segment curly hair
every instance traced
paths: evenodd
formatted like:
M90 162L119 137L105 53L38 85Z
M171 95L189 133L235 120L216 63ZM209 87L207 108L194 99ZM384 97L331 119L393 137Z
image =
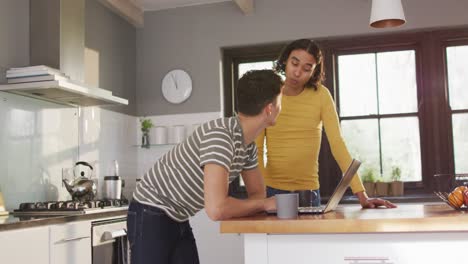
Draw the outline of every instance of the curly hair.
M275 101L277 97L281 92L281 88L283 84L281 77L272 70L251 70L246 73L239 79L238 83L236 97L237 95L237 108L239 112L248 116L255 116L259 114L266 105Z
M315 58L316 62L317 63L312 76L305 85L307 87L311 87L317 90L319 86L324 79L325 74L323 64L323 56L322 52L320 48L314 41L307 39L299 39L290 43L284 47L277 60L275 63L274 68L275 72L280 74L285 75L286 63L292 51L300 49L306 51Z

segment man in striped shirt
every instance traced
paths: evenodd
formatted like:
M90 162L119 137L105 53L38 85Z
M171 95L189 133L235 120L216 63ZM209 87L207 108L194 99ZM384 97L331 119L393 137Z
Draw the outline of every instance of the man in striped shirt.
M265 186L257 163L257 150L254 140L265 128L274 125L281 110L281 78L271 70L260 70L247 72L239 81L237 90L238 116L213 120L202 125L189 137L160 158L137 185L129 209L127 222L128 228L128 237L131 246L132 264L156 263L160 264L179 263L199 263L195 240L188 219L205 207L208 216L215 221L235 217L245 216L268 210L275 209L275 197L266 199ZM228 196L228 184L241 175L244 179L249 199L241 200Z

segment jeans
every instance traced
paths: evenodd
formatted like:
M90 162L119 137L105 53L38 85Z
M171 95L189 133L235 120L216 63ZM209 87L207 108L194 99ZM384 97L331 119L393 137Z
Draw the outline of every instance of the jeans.
M128 238L130 243L131 255L131 264L199 264L199 259L195 239L190 226L189 221L181 222L177 222L166 215L164 211L158 208L132 201L129 206L127 222Z
M315 190L311 190L311 198L310 205L316 207L320 206L321 204L321 200L320 193L319 189ZM273 188L268 186L267 185L266 194L267 192L267 197L269 197L273 196L277 194L290 193L294 193L295 191L282 190Z

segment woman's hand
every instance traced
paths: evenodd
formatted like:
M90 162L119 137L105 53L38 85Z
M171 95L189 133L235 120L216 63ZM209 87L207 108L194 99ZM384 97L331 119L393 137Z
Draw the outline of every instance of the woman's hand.
M376 208L382 206L386 207L387 208L395 208L398 206L388 201L383 199L377 198L369 198L365 192L360 192L356 193L356 195L359 199L362 208Z

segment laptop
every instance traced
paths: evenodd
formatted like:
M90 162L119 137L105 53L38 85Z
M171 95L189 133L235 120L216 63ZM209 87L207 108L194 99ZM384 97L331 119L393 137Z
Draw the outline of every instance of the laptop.
M323 214L335 210L340 201L349 185L361 164L361 162L355 159L353 159L350 165L344 174L336 188L325 206L315 207L309 206L311 207L298 207L299 214ZM267 213L272 214L276 214L276 210L272 211L267 211Z

